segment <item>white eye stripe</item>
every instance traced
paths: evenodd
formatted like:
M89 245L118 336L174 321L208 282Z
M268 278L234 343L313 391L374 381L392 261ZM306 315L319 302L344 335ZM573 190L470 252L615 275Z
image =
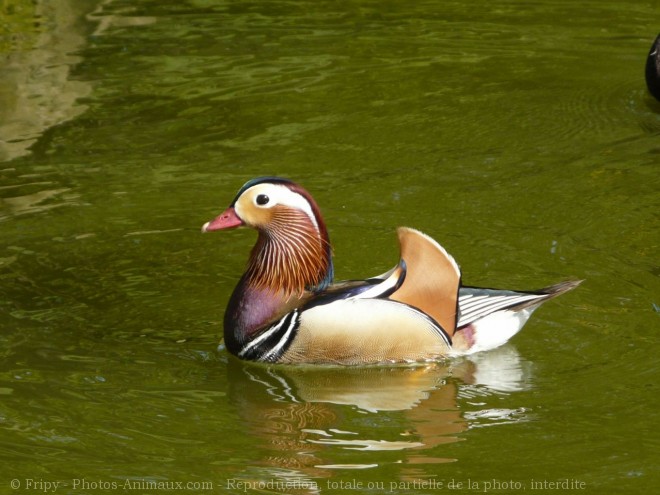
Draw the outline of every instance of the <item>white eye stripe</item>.
M253 191L252 203L259 208L271 208L277 205L281 205L302 211L306 214L316 229L320 229L309 201L303 196L285 186L276 184L259 184L245 192ZM257 198L265 194L269 199L268 203L261 205L257 203ZM237 203L237 215L241 216L240 206Z
M286 203L287 205L298 208L306 214L317 230L319 227L315 216L310 204L305 197L299 194L294 192L287 189L287 191L291 197L291 198L295 200L291 203Z

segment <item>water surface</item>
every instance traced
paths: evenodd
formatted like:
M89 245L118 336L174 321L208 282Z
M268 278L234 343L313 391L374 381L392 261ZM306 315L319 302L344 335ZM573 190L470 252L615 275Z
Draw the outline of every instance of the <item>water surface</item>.
M660 105L645 92L643 72L647 52L658 31L658 12L649 2L491 2L478 8L468 2L91 1L14 2L4 8L0 69L0 482L1 492L31 492L60 481L58 493L157 492L182 482L184 491L232 493L391 493L569 491L600 493L648 493L658 485L658 331L660 314L658 251ZM491 353L418 367L330 369L266 367L240 363L217 349L225 305L256 236L247 230L201 236L200 226L225 208L246 179L275 173L303 183L318 200L330 230L338 278L367 277L387 270L398 260L394 229L399 225L413 226L433 236L457 258L467 284L532 290L570 277L587 279L579 289L542 307L513 342Z

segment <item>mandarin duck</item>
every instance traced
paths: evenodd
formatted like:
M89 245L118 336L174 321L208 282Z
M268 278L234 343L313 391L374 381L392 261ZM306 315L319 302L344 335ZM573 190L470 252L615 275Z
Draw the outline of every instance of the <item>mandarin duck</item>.
M432 238L414 229L401 227L397 231L401 254L398 264L388 272L368 279L334 282L332 252L327 229L316 202L304 188L289 180L276 177L263 177L248 181L223 213L202 227L203 232L247 226L257 230L258 238L249 258L246 270L230 297L224 317L224 345L228 351L241 359L271 363L301 363L355 365L422 362L493 349L504 343L520 330L535 309L542 303L576 287L580 281L568 281L535 291L515 291L462 286L460 268L453 258Z

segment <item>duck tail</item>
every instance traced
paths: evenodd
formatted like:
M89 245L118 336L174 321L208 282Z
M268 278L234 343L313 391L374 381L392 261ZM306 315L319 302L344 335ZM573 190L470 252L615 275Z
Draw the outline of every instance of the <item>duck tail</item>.
M547 294L548 297L543 299L544 301L558 296L575 288L581 284L585 280L571 280L565 281L559 283L539 290L538 292L541 293Z
M583 280L574 280L559 283L536 291L526 292L501 291L488 289L478 292L482 300L474 305L479 309L473 309L469 306L470 302L465 303L463 307L467 315L470 311L473 316L465 319L463 324L459 320L459 327L453 337L453 351L455 355L461 355L490 350L502 345L520 331L531 315L541 304L573 289L580 284ZM493 303L483 302L486 293L491 296ZM510 304L506 304L505 300L509 298Z

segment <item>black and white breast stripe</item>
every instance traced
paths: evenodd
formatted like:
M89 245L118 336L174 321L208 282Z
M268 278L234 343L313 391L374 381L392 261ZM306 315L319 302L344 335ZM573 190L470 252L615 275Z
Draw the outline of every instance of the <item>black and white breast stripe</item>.
M249 360L267 362L276 362L288 348L295 337L300 324L299 311L295 309L283 317L278 321L265 329L256 337L244 345L238 353L239 358Z
M477 289L473 292L468 292L463 288L459 294L459 320L457 324L457 328L467 325L488 315L498 311L522 305L528 306L533 304L534 301L542 302L543 299L547 298L548 294L523 293L510 291L484 290Z

